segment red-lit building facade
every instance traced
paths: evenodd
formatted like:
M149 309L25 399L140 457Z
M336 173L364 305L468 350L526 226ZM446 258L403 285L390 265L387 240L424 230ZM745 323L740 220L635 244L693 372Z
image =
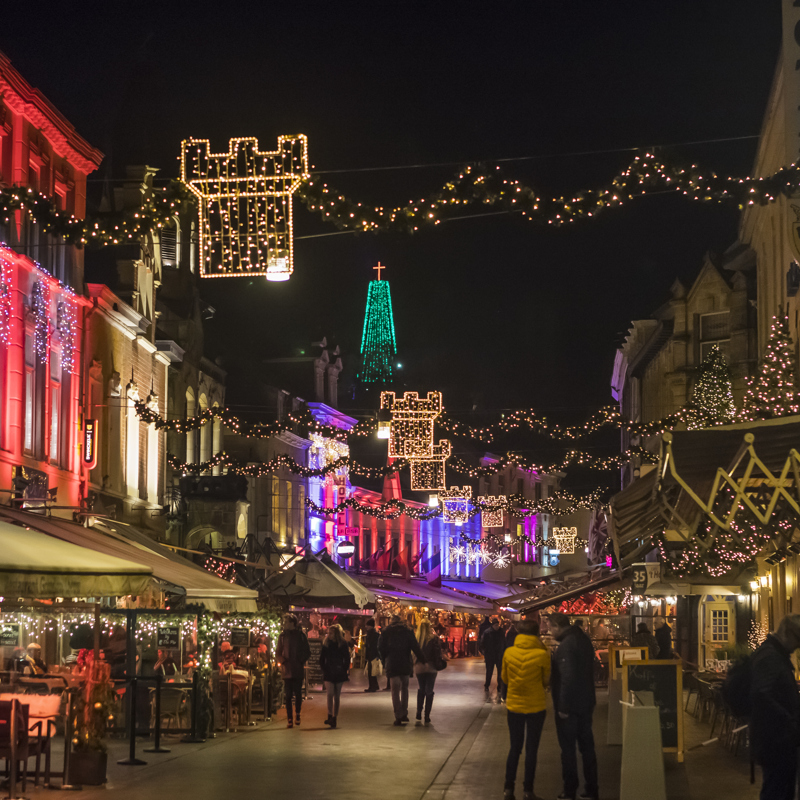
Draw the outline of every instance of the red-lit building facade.
M8 502L8 493L32 505L48 499L64 517L81 504L85 471L81 463L81 409L85 388L81 369L86 301L83 296L83 252L56 235L48 234L23 211L17 211L0 225L0 389L0 502ZM41 193L55 201L58 208L82 219L85 213L87 176L99 166L103 155L86 142L37 89L31 87L0 52L0 185Z

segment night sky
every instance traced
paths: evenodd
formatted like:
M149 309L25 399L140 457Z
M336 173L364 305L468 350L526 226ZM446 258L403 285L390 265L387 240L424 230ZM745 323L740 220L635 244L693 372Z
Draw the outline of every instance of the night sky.
M86 139L105 153L108 161L94 177L120 177L126 163L149 163L174 178L182 138L207 136L220 151L231 136L258 136L262 145L274 146L278 134L307 133L311 161L329 182L359 200L388 206L424 196L442 185L466 161L529 157L501 164L505 174L534 186L540 194L561 194L606 183L633 158L628 146L672 145L671 154L722 172L746 175L754 163L755 139L686 147L685 142L759 134L781 41L779 0L590 2L559 1L521 3L139 3L19 4L4 9L0 46L20 72L50 99ZM397 234L301 237L336 232L296 203L295 275L287 285L244 279L205 282L202 292L218 312L208 331L208 355L220 358L235 385L245 355L287 355L324 334L341 345L347 368L355 369L371 267L379 260L388 267L402 375L408 389L443 389L446 408L481 411L533 406L559 420L579 420L610 400L609 383L615 350L632 320L646 316L665 301L674 278L692 281L707 251L721 252L736 240L736 208L694 204L669 194L646 198L565 230L545 230L508 214L451 222L410 237ZM395 170L374 168L442 164ZM492 211L473 207L463 214Z

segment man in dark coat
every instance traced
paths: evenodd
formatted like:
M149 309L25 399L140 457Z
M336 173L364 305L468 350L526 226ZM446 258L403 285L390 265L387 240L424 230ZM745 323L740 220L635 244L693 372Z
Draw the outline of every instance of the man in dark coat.
M656 659L659 657L660 647L658 640L650 631L646 622L640 622L637 627L637 633L632 637L631 642L632 646L647 647L648 651L647 657L650 659Z
M505 632L501 629L499 618L493 618L490 627L485 630L479 644L479 652L484 656L486 672L485 685L485 693L489 692L494 670L497 670L498 703L502 692L501 677L505 638Z
M379 654L390 683L395 718L394 725L401 726L408 721L408 691L409 679L413 671L412 652L420 663L427 663L415 635L403 622L399 615L393 615L390 624L383 629L380 635L378 646Z
M365 658L367 663L368 683L368 688L363 691L368 692L378 692L379 688L377 676L374 672L374 662L379 659L378 645L380 636L376 629L375 619L371 618L366 621L365 652Z
M596 703L594 679L595 652L590 639L580 628L570 625L568 616L556 612L549 617L551 633L559 644L553 658L551 677L551 687L556 719L557 733L561 750L562 770L564 789L561 797L575 800L579 783L576 746L580 751L583 764L584 790L580 797L598 799L598 772L592 726L593 711Z
M665 619L659 617L655 624L655 638L658 644L658 650L657 659L671 659L675 658L672 646L672 629Z
M305 665L310 656L310 649L306 635L300 627L297 617L293 614L285 614L284 619L284 628L278 639L276 650L276 657L279 664L284 682L284 691L287 714L287 727L292 728L294 724L301 725L302 690L305 673ZM295 702L295 719L292 715L293 705L293 698Z
M791 655L800 645L800 613L784 617L775 634L770 634L754 654L750 662L751 680L750 704L751 708L750 730L753 756L762 766L763 778L761 800L794 800L798 766L797 748L800 743L800 698L795 681Z

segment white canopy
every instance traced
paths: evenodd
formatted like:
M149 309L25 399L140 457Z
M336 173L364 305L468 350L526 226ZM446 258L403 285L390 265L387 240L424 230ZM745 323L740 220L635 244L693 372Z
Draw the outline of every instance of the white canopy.
M58 597L102 597L144 594L153 571L143 565L74 545L23 526L0 520L0 595L9 600L20 598L47 599Z

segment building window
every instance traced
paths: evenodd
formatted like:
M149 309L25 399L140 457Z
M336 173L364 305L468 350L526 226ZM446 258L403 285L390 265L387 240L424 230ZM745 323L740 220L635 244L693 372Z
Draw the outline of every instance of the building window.
M281 534L284 539L287 539L291 534L292 495L292 485L291 481L286 481L286 502L285 506L282 510L281 517Z
M712 643L727 643L729 640L729 613L727 609L711 609L711 639Z
M50 436L49 453L50 461L57 464L60 462L59 442L61 405L61 385L60 354L56 351L51 351L50 360L50 393L51 397L50 412Z
M706 358L714 346L718 346L723 353L727 353L730 337L730 311L700 314L699 324L700 354L701 363Z
M32 454L34 445L34 427L35 423L34 406L36 383L36 360L33 339L33 335L26 335L24 348L25 362L25 396L24 419L24 451Z
M139 420L133 403L139 400L138 391L135 386L129 385L127 394L126 441L125 445L126 461L126 489L128 495L138 499L139 495Z
M273 535L277 535L279 531L279 518L280 496L280 481L276 476L272 476L271 481L271 495L272 531Z

